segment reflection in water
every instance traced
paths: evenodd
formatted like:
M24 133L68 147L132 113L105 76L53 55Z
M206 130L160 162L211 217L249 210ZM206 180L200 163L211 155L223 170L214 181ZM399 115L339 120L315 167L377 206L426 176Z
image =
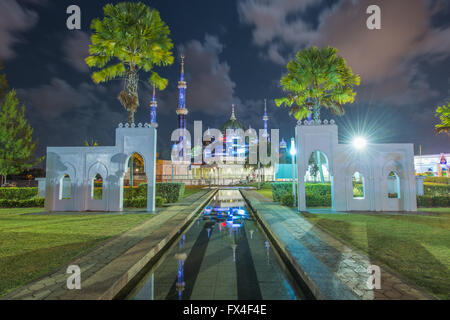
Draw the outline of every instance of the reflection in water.
M270 251L270 243L261 233L250 217L239 190L220 190L216 195L214 200L207 206L192 227L182 234L179 240L166 255L167 259L161 259L156 266L131 296L135 299L176 299L180 300L195 299L252 299L272 298L296 299L295 295L285 281L280 281L285 278L276 258L270 257L275 253ZM154 288L156 284L156 293Z

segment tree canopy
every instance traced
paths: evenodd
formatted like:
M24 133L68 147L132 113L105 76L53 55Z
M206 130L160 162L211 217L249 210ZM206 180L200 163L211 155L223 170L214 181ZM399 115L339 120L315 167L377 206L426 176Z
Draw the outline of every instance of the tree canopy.
M441 106L436 109L436 116L440 118L440 123L434 126L437 133L445 133L443 132L450 134L450 102L445 105Z
M0 103L2 102L9 90L9 86L6 78L6 74L2 73L3 67L2 61L0 59Z
M15 90L11 90L6 96L2 104L0 102L0 173L6 182L6 176L10 174L17 174L25 170L30 168L40 162L44 158L36 158L34 154L37 145L37 141L32 141L33 129L28 123L25 117L25 106L19 107L19 102Z
M275 100L277 106L286 105L289 109L289 113L299 120L306 118L312 114L315 120L320 120L320 108L324 107L329 109L334 113L338 115L344 115L344 111L343 105L349 103L353 103L356 94L352 89L360 84L360 77L352 72L351 68L347 66L345 59L337 55L338 50L332 47L328 47L320 49L316 47L311 47L306 49L298 51L294 59L287 64L287 69L288 73L280 79L280 84L286 96Z
M167 86L168 80L159 76L154 70L154 66L165 66L173 63L174 59L172 53L173 43L169 37L170 31L167 25L162 20L158 11L140 2L124 2L114 5L109 3L103 7L104 19L94 19L90 25L93 32L89 49L90 56L85 59L89 67L99 69L92 73L92 78L95 83L105 82L118 78L124 79L124 87L118 97L121 104L129 113L129 123L134 122L134 114L139 104L138 92L139 72L142 71L150 73L148 81L162 91Z

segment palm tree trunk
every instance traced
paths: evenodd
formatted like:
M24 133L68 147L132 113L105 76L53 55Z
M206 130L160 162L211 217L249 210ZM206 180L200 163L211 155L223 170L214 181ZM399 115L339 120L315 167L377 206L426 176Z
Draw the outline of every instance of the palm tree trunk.
M320 104L317 102L316 102L313 107L313 115L314 121L319 121L320 119Z
M133 110L129 111L128 120L128 121L130 125L133 123L134 123L134 115L135 111L131 111Z

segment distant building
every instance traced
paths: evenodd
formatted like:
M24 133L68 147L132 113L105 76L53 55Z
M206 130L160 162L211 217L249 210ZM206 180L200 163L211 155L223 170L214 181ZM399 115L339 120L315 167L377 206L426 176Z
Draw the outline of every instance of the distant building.
M435 176L449 176L449 172L450 168L448 161L450 158L450 153L440 153L442 154L422 155L418 156L414 156L414 162L415 170L416 174L427 174Z

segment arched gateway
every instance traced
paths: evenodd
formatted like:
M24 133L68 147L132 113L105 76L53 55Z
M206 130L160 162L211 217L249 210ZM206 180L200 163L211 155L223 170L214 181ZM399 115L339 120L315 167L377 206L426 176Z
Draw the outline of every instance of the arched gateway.
M304 122L299 121L296 127L297 154L298 186L298 210L306 211L305 180L299 177L306 177L310 156L318 150L326 155L328 163L329 179L331 183L332 201L332 210L341 211L417 211L413 144L368 144L364 149L356 150L351 144L338 144L338 128L332 119L329 123L327 120L317 122L304 120Z
M123 181L129 159L134 152L140 154L144 160L144 169L147 175L147 211L155 212L155 199L156 147L157 135L156 124L120 125L116 130L116 139L115 146L77 147L48 147L46 162L46 191L45 208L49 211L123 211ZM95 180L101 178L101 197L94 197ZM60 196L70 187L70 198ZM63 182L65 176L69 176L70 186Z

